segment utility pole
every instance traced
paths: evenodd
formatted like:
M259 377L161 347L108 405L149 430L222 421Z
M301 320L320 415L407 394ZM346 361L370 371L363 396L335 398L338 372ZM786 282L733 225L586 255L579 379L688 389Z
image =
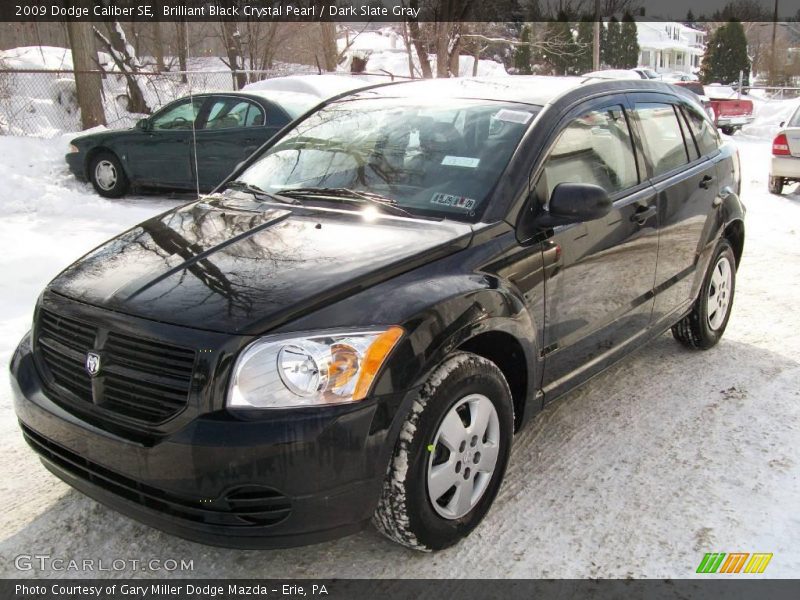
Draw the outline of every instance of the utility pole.
M775 61L776 31L778 16L778 0L775 0L774 5L771 42L770 60L769 79L769 85L774 86L776 82L775 71Z
M595 0L594 22L593 29L593 70L596 71L600 69L600 0Z

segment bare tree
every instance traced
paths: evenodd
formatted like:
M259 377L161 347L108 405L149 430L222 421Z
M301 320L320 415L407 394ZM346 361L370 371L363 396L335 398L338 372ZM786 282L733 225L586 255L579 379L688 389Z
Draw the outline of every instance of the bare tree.
M104 49L111 57L115 65L124 77L126 81L128 94L128 111L135 113L151 114L151 110L146 101L136 76L141 69L141 65L133 47L129 44L122 28L118 21L106 23L109 35L107 38L97 27L93 27L95 35Z
M72 56L78 102L80 108L82 125L84 129L106 124L102 98L103 93L101 76L98 70L96 46L92 31L92 25L88 22L81 20L71 20L66 23Z
M325 70L330 72L335 71L338 63L339 55L336 36L336 23L329 21L322 21L319 23L320 29L320 47L322 58L322 66Z
M227 55L227 62L224 58L223 61L231 70L234 74L234 81L235 89L242 89L247 83L247 76L244 70L244 59L242 50L241 33L236 22L222 21L220 24L220 28Z
M187 83L188 81L186 73L187 69L188 55L188 30L186 20L180 20L175 22L176 34L176 45L179 63L179 69L182 73L181 78L182 83Z

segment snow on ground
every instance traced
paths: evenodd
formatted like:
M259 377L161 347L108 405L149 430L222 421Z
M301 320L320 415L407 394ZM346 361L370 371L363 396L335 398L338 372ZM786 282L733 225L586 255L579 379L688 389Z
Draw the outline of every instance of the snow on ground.
M85 573L15 572L12 557L21 553L85 559L193 559L195 571L172 575L215 577L624 577L691 578L705 552L774 552L765 577L795 577L800 570L800 359L796 298L800 296L800 193L775 197L766 193L769 141L735 137L742 157L743 197L748 206L747 237L731 321L722 344L704 354L683 350L668 333L547 409L517 436L505 482L491 512L468 540L437 554L419 554L397 546L370 529L342 540L299 549L272 551L242 551L214 548L188 542L143 526L77 493L48 473L24 443L12 411L9 387L0 381L1 495L5 509L0 515L0 576L81 576ZM45 284L62 268L102 240L176 203L152 196L106 201L67 175L62 162L63 142L0 137L0 198L5 210L0 232L0 362L6 365L14 346L29 324L34 301ZM97 574L103 576L153 576L149 573L122 571Z

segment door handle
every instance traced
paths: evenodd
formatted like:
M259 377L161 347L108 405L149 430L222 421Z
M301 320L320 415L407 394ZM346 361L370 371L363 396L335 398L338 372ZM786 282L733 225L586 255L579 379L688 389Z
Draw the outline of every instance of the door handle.
M643 225L646 221L657 214L657 210L655 206L640 206L636 211L630 218L630 220L639 224L639 225Z
M710 185L713 181L714 179L715 178L709 175L705 175L701 180L699 184L699 187L704 189L708 189Z

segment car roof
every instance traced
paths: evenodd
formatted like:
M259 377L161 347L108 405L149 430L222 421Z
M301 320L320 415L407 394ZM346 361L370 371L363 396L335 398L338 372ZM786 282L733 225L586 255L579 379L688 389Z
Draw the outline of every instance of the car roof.
M520 76L481 77L417 80L384 84L365 90L358 91L339 99L344 100L359 98L390 97L449 98L478 99L514 102L543 106L568 96L575 96L576 101L580 96L598 94L603 92L652 91L680 95L687 92L659 80L640 79L603 79L590 77Z

